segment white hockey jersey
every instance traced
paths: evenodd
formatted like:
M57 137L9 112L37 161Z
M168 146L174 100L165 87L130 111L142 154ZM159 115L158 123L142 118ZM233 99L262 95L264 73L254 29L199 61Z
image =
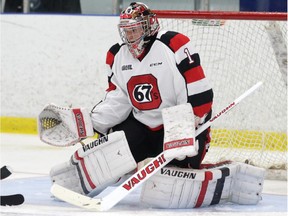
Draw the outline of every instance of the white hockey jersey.
M189 38L180 33L168 31L159 31L149 51L142 60L134 58L130 53L126 44L116 44L110 48L107 54L106 62L109 70L108 75L108 80L109 86L105 98L93 108L91 116L94 128L101 133L106 133L109 129L125 120L132 111L135 118L144 124L152 130L156 130L162 127L162 120L161 109L189 102L192 104L194 114L201 118L203 122L208 120L211 115L211 109L213 97L213 93L201 66L199 55L194 50Z

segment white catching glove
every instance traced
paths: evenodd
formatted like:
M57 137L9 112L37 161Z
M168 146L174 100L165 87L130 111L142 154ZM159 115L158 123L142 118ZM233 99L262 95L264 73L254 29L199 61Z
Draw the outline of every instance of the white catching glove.
M72 108L60 107L53 104L49 104L44 107L43 111L39 114L38 119L38 132L41 140L46 143L51 145L58 146L70 146L75 144L84 138L95 135L94 134L92 123L88 109L84 108Z

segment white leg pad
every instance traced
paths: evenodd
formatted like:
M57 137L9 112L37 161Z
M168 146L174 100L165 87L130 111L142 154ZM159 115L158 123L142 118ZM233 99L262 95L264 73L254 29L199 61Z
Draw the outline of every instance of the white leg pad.
M85 145L76 151L72 156L70 161L56 166L51 169L50 174L52 181L62 186L79 193L94 196L110 185L117 182L122 176L136 168L137 165L131 153L125 135L123 131L117 131Z
M231 194L229 198L229 201L240 204L257 204L261 199L261 191L262 193L264 179L265 171L264 169L255 167L247 164L241 164L241 166L238 166L238 171L235 178L234 179L232 187Z
M200 170L182 169L174 167L165 167L145 182L143 186L140 199L145 204L151 207L162 208L192 208L213 205L221 203L232 202L239 204L257 204L261 199L265 170L261 168L254 167L246 164L235 162L212 168Z

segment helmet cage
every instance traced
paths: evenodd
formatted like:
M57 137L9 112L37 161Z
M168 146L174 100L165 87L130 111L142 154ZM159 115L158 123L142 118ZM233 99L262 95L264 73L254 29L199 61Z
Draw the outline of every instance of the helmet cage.
M121 40L128 45L129 50L132 54L136 58L140 56L143 52L145 48L144 44L145 44L144 38L149 35L150 32L149 29L147 20L138 21L129 23L125 20L121 21L120 21L118 28Z
M120 17L120 21L118 25L118 28L121 40L128 45L128 49L135 58L138 58L144 51L146 44L151 40L148 38L158 32L159 28L159 23L156 16L145 4L138 2L132 2L128 8L121 12ZM134 30L136 34L135 33L134 37L131 35ZM141 36L140 34L141 31Z

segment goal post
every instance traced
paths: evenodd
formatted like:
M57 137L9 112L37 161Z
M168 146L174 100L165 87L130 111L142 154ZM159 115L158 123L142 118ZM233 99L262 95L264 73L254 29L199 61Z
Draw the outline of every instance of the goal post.
M212 135L211 146L204 162L215 162L225 159L240 161L262 167L273 172L273 177L287 180L287 13L242 12L192 11L164 11L159 10L154 11L157 15L162 29L179 32L188 36L194 45L196 51L200 54L201 64L214 90L214 97L213 112L217 112L222 107L250 86L259 81L263 82L262 88L238 107L238 111L232 113L227 117L222 119L212 127Z

